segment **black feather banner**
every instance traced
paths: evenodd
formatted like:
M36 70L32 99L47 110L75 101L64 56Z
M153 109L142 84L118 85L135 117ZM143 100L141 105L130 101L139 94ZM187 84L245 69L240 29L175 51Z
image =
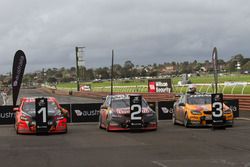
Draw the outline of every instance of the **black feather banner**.
M23 75L25 70L26 62L26 57L23 51L22 50L18 50L15 54L13 63L12 74L12 88L13 104L13 108L14 106L15 108L18 97L18 96L22 82Z

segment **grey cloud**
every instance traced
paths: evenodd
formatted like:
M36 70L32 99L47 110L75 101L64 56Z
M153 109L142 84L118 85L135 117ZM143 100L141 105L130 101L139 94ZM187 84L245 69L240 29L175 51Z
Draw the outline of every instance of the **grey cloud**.
M13 55L17 49L23 49L27 55L28 62L27 66L27 70L31 71L43 68L56 67L70 67L75 65L75 46L85 46L86 64L87 68L106 66L110 66L111 49L115 49L116 56L115 61L121 64L126 60L130 60L136 64L142 64L159 63L175 61L192 61L196 60L201 61L208 60L214 46L217 46L220 56L224 59L228 59L235 54L241 53L245 56L249 56L248 39L249 41L250 14L249 10L250 2L242 0L211 0L207 1L193 0L128 0L124 1L120 0L77 0L73 1L61 0L52 0L36 1L32 0L18 1L11 0L7 1L0 1L0 18L1 22L0 31L0 65L1 67L0 74L11 70Z

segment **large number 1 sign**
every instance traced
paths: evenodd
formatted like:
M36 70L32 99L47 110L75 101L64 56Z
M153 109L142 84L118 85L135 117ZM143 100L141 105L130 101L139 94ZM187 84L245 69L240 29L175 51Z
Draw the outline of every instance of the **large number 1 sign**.
M223 94L219 93L217 94L212 94L212 113L213 127L217 127L220 126L218 127L224 126L223 111Z
M35 99L36 113L36 129L37 133L44 133L48 132L48 109L47 98L37 98Z
M130 118L131 128L142 128L142 96L138 95L131 95L130 98Z

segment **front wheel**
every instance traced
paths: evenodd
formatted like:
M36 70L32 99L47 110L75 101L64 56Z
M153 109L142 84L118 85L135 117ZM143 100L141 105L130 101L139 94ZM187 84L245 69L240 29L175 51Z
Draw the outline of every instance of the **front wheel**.
M110 132L109 126L110 126L107 120L106 127L106 131L109 132Z
M189 126L188 122L189 122L187 113L185 113L184 121L184 125L187 129Z
M15 126L16 134L20 134L17 126L16 128Z
M174 113L172 115L172 121L174 125L177 125L176 121L176 117Z
M112 120L108 117L110 117L108 113L106 120L106 131L109 132L110 132L109 125L110 127L110 120Z
M99 122L98 127L101 129L103 129L102 124L102 118L100 114L99 118Z
M65 132L64 130L63 134L67 134L68 132L68 128L66 126Z
M228 127L233 127L234 125L234 120L232 120L232 124L228 125Z

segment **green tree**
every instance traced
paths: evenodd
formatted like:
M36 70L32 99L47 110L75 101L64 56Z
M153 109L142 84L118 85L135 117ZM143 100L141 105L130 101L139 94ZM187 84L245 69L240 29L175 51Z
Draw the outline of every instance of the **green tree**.
M114 64L113 67L113 74L114 76L112 77L117 78L121 78L122 74L122 66L118 64Z
M94 74L94 73L93 69L87 69L85 72L85 79L88 81L94 80L95 79Z
M58 80L54 77L49 77L47 81L50 83L56 83L57 81Z
M249 61L242 66L242 70L247 71L245 70L249 71L250 69L250 61Z
M124 64L122 71L122 77L125 78L129 78L134 76L133 73L134 64L129 60L127 60Z
M110 69L107 67L103 67L105 68L98 68L95 70L95 74L96 78L101 79L109 79L110 77Z

